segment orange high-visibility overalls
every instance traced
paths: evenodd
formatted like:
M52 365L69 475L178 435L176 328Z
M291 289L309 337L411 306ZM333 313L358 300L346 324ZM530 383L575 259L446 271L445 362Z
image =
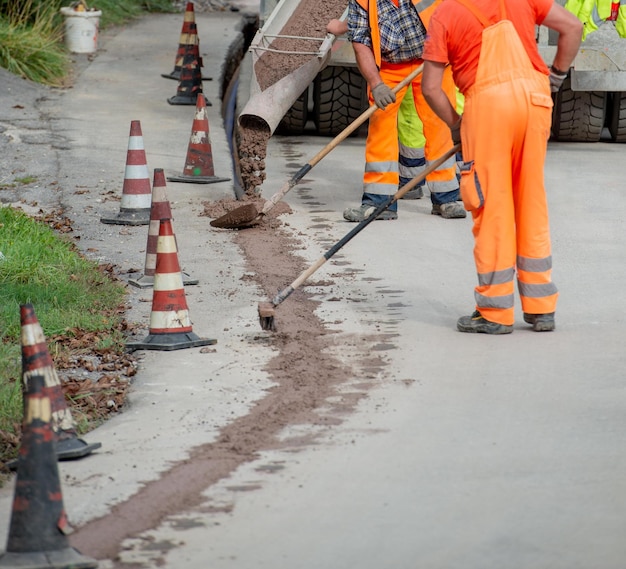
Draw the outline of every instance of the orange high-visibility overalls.
M471 11L484 26L476 80L466 93L462 130L462 146L465 165L461 173L461 194L467 209L472 211L475 242L474 253L479 285L475 288L476 308L486 320L512 326L514 319L514 281L516 267L518 287L523 311L532 315L555 312L558 291L551 280L552 262L547 203L544 185L544 166L550 129L552 103L548 77L534 68L512 22L506 20L505 0L500 0L501 20L492 24L469 0L457 0Z
M408 86L397 92L395 103L388 105L384 111L377 111L370 117L365 152L364 193L380 196L390 196L396 192L399 184L397 115L399 107ZM426 141L424 151L427 164L440 157L452 147L452 142L449 128L431 109L422 95L420 74L412 82L412 91L417 113L423 124L423 131ZM381 60L377 16L376 0L357 0L358 4L368 12L370 23L374 55L378 64L381 78L386 85L393 88L422 63L421 59L403 63L387 63ZM455 158L452 157L427 177L430 191L437 193L449 192L458 189ZM416 7L421 20L426 28L434 10L442 0L411 0ZM456 98L456 90L453 80L451 70L447 68L444 78L443 88L454 106ZM369 104L375 104L371 92L369 92ZM399 0L391 0L397 7Z

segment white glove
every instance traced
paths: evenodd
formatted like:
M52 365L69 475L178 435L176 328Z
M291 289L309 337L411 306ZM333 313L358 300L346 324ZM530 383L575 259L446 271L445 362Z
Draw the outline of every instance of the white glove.
M560 70L551 65L550 70L550 76L549 74L550 86L551 92L554 93L558 92L562 84L567 77L567 73Z
M396 101L396 96L388 86L382 82L372 89L372 93L374 100L376 104L379 108L384 110L386 106Z

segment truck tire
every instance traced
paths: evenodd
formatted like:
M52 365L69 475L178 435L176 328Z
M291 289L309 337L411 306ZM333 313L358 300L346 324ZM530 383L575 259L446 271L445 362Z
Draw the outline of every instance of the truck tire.
M571 78L568 75L560 90L556 95L552 121L552 135L554 140L572 142L599 142L605 122L606 102L606 92L582 91L571 91Z
M276 133L282 135L300 135L304 132L308 119L308 112L309 90L308 87L295 102L282 119L276 129Z
M609 106L610 110L610 114L608 127L611 135L612 141L622 143L626 142L626 92L615 92L611 94Z
M368 107L367 86L365 81L357 68L328 66L320 72L314 80L313 95L313 118L318 134L324 136L336 136L364 112ZM352 136L358 135L365 125L363 125L352 134Z

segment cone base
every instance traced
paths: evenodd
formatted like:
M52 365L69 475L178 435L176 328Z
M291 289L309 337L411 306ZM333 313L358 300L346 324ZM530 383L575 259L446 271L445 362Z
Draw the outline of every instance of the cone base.
M174 80L180 81L181 73L180 69L179 71L173 71L169 74L161 74L161 77ZM207 81L211 81L214 79L211 77L206 77L202 76L200 80Z
M70 438L58 441L57 440L56 448L57 460L72 460L84 457L90 454L95 450L101 448L102 444L100 443L90 443L78 438Z
M118 214L107 216L102 216L100 220L102 223L109 224L134 225L148 225L150 222L150 208L137 210L121 210Z
M169 351L173 350L217 344L217 339L207 339L198 337L195 333L191 332L186 333L149 334L143 341L126 343L126 347L131 351L142 349Z
M97 561L81 554L76 550L72 548L65 548L60 550L50 551L17 553L13 552L6 552L0 555L0 568L31 569L95 569L99 566Z
M171 105L195 105L198 97L199 96L195 95L190 97L182 95L175 95L166 101ZM208 101L206 101L207 107L211 107L211 103Z
M161 77L169 79L171 79L179 81L180 79L181 74L181 70L180 69L178 70L174 70L168 74L161 74Z
M230 181L230 178L225 178L214 176L189 176L182 174L176 175L167 176L167 181L177 182L192 183L205 184L221 182L226 181Z
M85 457L101 447L101 443L88 443L81 439L75 437L62 440L56 442L56 457L58 461L69 460L73 460ZM18 465L19 459L14 459L5 463L5 466L12 471L17 469Z
M129 279L128 283L136 287L141 288L148 288L153 287L154 283L154 276L146 275L145 274L137 279ZM183 285L195 285L199 283L199 280L195 278L184 272L182 272Z

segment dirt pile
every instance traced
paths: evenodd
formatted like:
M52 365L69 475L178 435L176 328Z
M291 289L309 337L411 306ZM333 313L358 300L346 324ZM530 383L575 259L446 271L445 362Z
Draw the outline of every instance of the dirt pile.
M256 62L254 69L260 88L264 90L317 56L314 54L304 54L299 52L316 52L320 44L307 38L324 38L326 34L326 26L329 20L340 17L346 9L347 0L303 0L298 6L289 20L280 32L280 36L291 36L277 38L268 46L283 53L266 51ZM245 192L250 196L260 195L261 191L260 187L265 179L265 162L267 146L271 133L264 121L250 121L238 128L238 145L240 169Z

